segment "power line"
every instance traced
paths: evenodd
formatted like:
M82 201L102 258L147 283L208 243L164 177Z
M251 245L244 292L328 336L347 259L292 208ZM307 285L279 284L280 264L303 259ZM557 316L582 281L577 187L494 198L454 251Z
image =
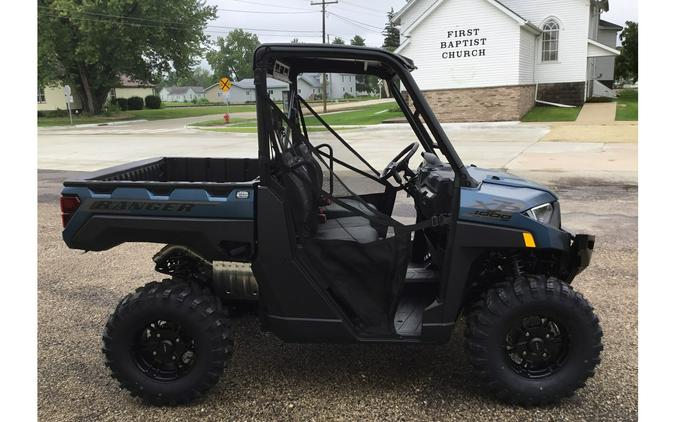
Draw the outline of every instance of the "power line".
M374 29L370 27L364 26L354 21L352 21L339 15L337 15L331 12L329 12L329 14L343 21L361 29L372 33L381 34L383 30Z
M373 28L374 29L382 31L385 29L377 26L376 26L363 22L358 21L341 15L339 15L333 12L328 12L332 15L357 24Z
M265 11L256 11L246 10L224 9L220 9L219 7L218 11L231 12L243 13L262 14L298 14L315 13L319 13L319 11L295 11L287 12Z

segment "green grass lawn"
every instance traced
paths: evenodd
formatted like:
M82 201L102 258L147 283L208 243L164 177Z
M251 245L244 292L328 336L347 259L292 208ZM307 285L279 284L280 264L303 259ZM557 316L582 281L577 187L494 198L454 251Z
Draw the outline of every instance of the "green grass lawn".
M151 120L171 119L175 118L194 117L215 114L223 114L228 111L228 106L194 106L190 107L181 107L154 109L132 110L115 113L107 116L103 115L89 116L90 115L73 116L73 124L96 124L126 120L136 120L140 119ZM69 117L38 117L38 126L66 126L70 124ZM233 105L229 107L229 113L244 112L255 112L255 105Z
M617 121L638 121L638 89L625 89L620 92L617 103L616 118Z
M257 126L240 126L234 125L232 126L221 127L215 128L214 127L208 128L204 128L204 130L215 132L245 133L257 133ZM336 131L341 132L349 130L359 129L363 127L357 126L341 127L333 127ZM307 128L308 132L315 132L328 131L323 127L312 126Z
M219 119L207 120L193 123L188 126L203 127L208 127L225 126L224 119L220 118ZM234 118L230 118L230 124L236 124L236 125L248 123L252 123L249 127L255 127L255 119Z
M137 118L125 112L121 112L114 115L106 116L101 115L95 116L85 115L79 116L73 115L73 125L84 124L99 124L127 120L133 120ZM70 119L67 117L38 117L38 126L42 127L57 126L66 126L70 125Z
M524 122L546 122L569 121L575 121L581 109L580 107L568 108L549 106L537 105L528 112L521 120Z
M339 112L328 113L322 116L327 123L332 126L355 126L380 124L384 121L392 118L403 117L402 112L398 111L394 103L383 103L364 107L354 110ZM232 122L232 126L224 129L230 130L234 127L243 128L253 128L257 125L255 120L251 119L238 122L236 121ZM223 126L223 120L208 120L193 124L193 126L209 127L212 126ZM316 117L312 116L306 117L305 120L307 127L317 127L318 130L322 125Z
M364 107L354 110L341 112L331 113L321 116L330 126L349 125L372 125L379 124L386 120L394 118L403 117L403 113L398 111L395 103L384 103ZM320 126L321 124L313 115L305 118L306 126Z

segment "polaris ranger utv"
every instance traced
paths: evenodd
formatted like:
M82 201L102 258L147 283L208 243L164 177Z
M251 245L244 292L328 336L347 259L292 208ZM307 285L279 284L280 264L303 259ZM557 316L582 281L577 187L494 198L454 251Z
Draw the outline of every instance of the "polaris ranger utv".
M502 172L464 165L412 78L413 61L380 49L306 44L269 44L258 47L254 58L259 150L258 159L202 158L157 158L116 167L64 182L61 201L65 243L72 248L93 251L106 250L125 242L154 242L168 245L155 256L156 269L171 278L148 284L122 299L109 319L103 335L103 352L113 377L133 395L158 405L184 403L199 397L217 382L235 350L228 319L228 307L240 301L257 301L261 327L287 342L445 344L460 316L465 319L467 353L479 379L502 400L527 405L549 403L570 395L585 383L600 360L602 332L591 305L569 285L590 262L595 237L562 230L558 197L545 187ZM384 81L416 136L381 172L376 169L317 114L301 95L298 80L306 72L374 75ZM395 205L406 193L414 203L415 223L406 225L391 217ZM290 88L281 105L271 100L267 86L269 77L287 82ZM306 121L309 117L329 131L319 135L308 131ZM414 170L408 164L421 146L421 164ZM385 150L388 139L373 139L372 143ZM325 139L319 146L309 134Z

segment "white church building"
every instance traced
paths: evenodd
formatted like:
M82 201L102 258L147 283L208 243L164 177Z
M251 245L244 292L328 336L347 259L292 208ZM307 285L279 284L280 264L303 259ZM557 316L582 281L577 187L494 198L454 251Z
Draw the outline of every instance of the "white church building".
M441 121L465 121L518 120L535 104L535 100L578 106L592 96L611 95L610 89L614 78L614 59L619 53L616 49L617 32L621 27L600 19L601 12L609 10L609 0L410 0L395 16L395 22L400 24L401 44L396 52L413 59L418 69L414 73L415 79Z

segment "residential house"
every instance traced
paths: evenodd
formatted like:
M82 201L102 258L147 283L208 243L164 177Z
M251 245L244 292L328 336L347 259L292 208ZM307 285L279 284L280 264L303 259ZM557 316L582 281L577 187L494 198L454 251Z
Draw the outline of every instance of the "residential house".
M254 103L256 99L255 92L255 86L253 78L247 78L233 83L228 93L223 93L218 83L204 89L205 97L211 102L225 102L229 100L230 104L239 104ZM340 99L345 98L345 94L356 96L355 75L327 74L327 99ZM313 100L321 98L322 88L322 75L318 73L305 73L298 76L298 93L307 100ZM275 101L282 101L284 94L289 91L287 83L271 78L267 78L267 87L271 98Z
M156 95L155 85L145 82L141 82L133 80L126 75L122 75L118 85L110 90L107 99L109 101L116 98L129 98L135 96L143 98L149 95ZM38 94L37 98L38 102L37 107L39 111L65 110L67 109L64 91L64 85L60 83L53 86L38 87ZM83 102L75 90L71 90L74 102L70 105L73 110L78 110L83 108Z
M111 89L109 96L111 98L126 98L137 97L144 98L150 95L156 95L156 90L155 85L147 82L143 82L132 79L126 75L122 75L120 78L120 83L115 88Z
M254 103L256 99L254 82L253 78L247 78L240 81L233 82L232 86L229 91L225 95L225 99L232 104L239 104ZM267 78L267 86L270 97L275 101L282 101L284 92L288 92L288 84L284 82L271 78Z
M216 83L211 85L205 88L204 89L204 97L211 103L221 103L225 102L225 93L221 90L219 81Z
M159 94L162 101L167 102L190 102L204 98L205 99L204 88L199 86L189 86L177 87L163 87Z
M38 87L37 106L38 111L68 110L63 85L60 84L56 86ZM82 103L78 95L74 92L72 92L74 102L70 105L74 111L82 108Z

